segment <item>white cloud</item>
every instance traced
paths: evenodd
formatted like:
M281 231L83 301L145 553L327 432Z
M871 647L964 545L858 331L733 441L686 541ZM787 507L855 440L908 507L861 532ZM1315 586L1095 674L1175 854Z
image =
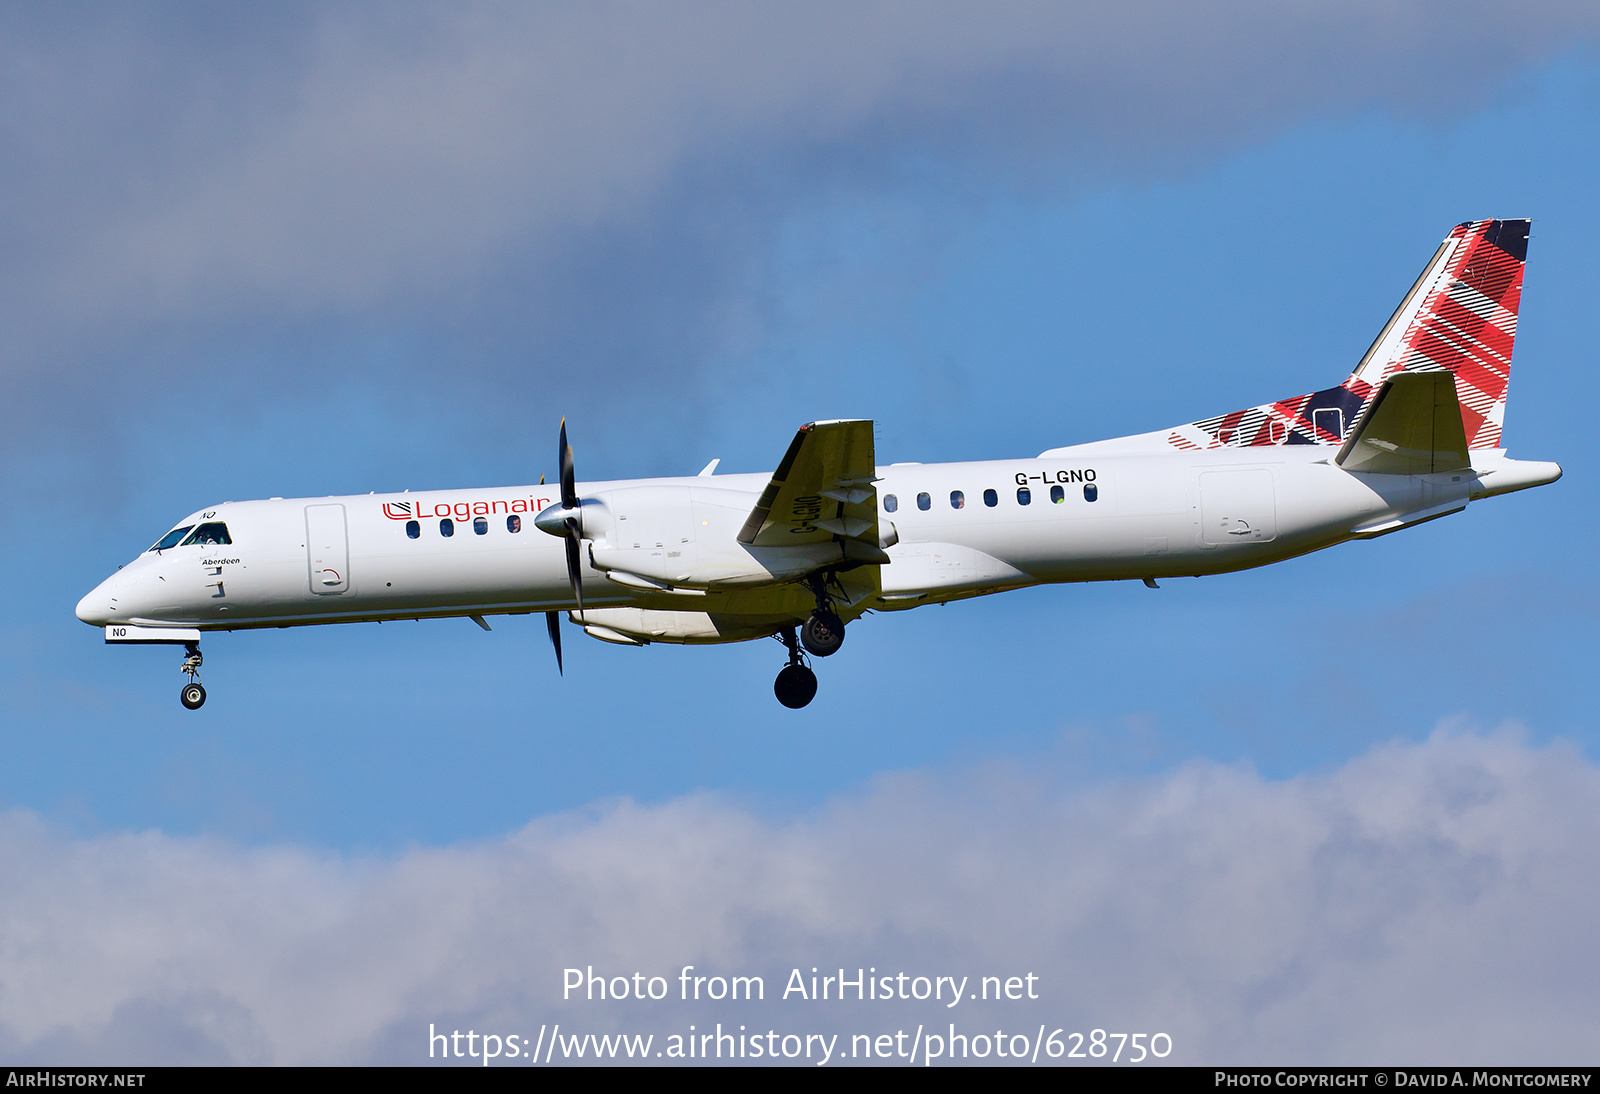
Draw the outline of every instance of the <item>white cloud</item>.
M419 1059L428 1025L533 1036L545 1021L576 1031L682 1032L689 1022L862 1033L937 1025L1166 1030L1177 1046L1173 1062L1563 1062L1586 1058L1599 1012L1589 975L1600 955L1593 927L1600 900L1600 772L1568 745L1533 748L1511 733L1486 737L1439 732L1423 744L1384 746L1330 773L1269 782L1248 771L1200 761L1164 778L1079 792L1053 785L1051 764L893 777L798 820L772 821L710 796L645 808L626 803L539 821L506 839L370 859L143 834L68 837L19 812L0 821L0 1052L26 1062L235 1060L297 1063ZM1040 1002L962 1005L776 1002L789 969L859 967L933 975L1039 974ZM737 1007L560 1002L563 967L672 976L686 963L705 973L764 973L769 1000Z

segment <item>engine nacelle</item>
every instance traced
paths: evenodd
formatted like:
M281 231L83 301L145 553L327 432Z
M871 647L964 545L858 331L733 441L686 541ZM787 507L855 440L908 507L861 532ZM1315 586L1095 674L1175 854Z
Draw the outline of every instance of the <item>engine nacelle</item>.
M845 555L837 543L789 548L750 547L738 542L737 536L759 496L749 492L696 486L664 485L609 490L595 499L605 511L608 526L604 534L591 535L585 522L591 564L597 569L635 575L663 585L680 588L751 587L783 583L841 561ZM587 498L584 519L588 522Z

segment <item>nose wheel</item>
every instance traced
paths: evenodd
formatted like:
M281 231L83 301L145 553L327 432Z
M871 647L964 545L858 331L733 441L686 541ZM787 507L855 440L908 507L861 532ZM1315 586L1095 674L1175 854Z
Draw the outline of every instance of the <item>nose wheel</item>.
M180 701L186 709L195 710L203 706L206 699L206 691L199 679L199 670L203 662L203 658L197 643L185 643L186 657L180 670L189 676L189 681L180 691Z
M778 634L789 652L789 663L778 675L774 684L774 694L782 705L791 709L799 709L808 705L817 693L818 683L815 674L804 662L794 627L786 627Z

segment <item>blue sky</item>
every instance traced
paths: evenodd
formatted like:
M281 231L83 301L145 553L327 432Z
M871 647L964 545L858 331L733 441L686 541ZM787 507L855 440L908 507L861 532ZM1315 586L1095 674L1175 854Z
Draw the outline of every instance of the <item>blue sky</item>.
M981 459L1150 429L1330 384L1348 371L1446 229L1460 218L1536 215L1507 435L1514 455L1562 461L1568 476L1556 487L1483 505L1447 522L1248 574L1171 583L1157 595L1135 585L1051 588L873 620L853 630L850 655L826 664L821 700L797 716L771 706L776 646L628 650L575 641L569 678L557 679L538 620L506 619L488 636L463 621L231 635L212 644L206 675L216 701L196 718L175 705L170 650L107 650L69 613L73 598L184 512L220 499L531 481L553 462L552 401L507 414L447 402L439 415L350 383L312 401L216 394L228 411L191 425L177 406L131 427L116 458L86 469L115 494L81 517L69 557L23 588L26 625L14 626L7 801L87 823L379 847L491 835L538 814L620 794L651 801L710 787L801 808L881 772L1054 746L1064 731L1088 740L1108 773L1204 756L1284 774L1345 759L1380 739L1423 736L1444 716L1494 725L1509 717L1592 744L1579 617L1594 596L1573 553L1589 521L1578 409L1587 404L1583 304L1595 282L1582 257L1596 225L1584 183L1595 166L1594 68L1573 57L1524 76L1487 109L1460 120L1405 122L1380 114L1310 125L1166 179L1047 195L1007 187L981 200L926 179L794 210L780 227L766 275L777 309L760 336L719 355L670 413L572 420L582 471L597 477L691 472L714 456L730 471L768 467L798 423L822 416L872 415L883 459ZM364 357L372 370L429 353L402 330L341 338L328 345L203 347L194 368L241 354L294 356L309 375L323 356ZM606 699L570 726L549 714L565 705ZM23 496L61 473L33 465Z
M138 104L116 104L115 80L8 121L40 177L14 184L10 233L42 266L0 270L19 333L4 367L12 393L4 461L8 610L0 627L0 805L80 850L131 832L158 838L372 863L500 840L543 817L608 818L619 800L666 812L706 794L749 823L804 826L910 777L969 793L994 769L1040 770L1061 800L1188 777L1197 764L1283 785L1332 785L1393 742L1436 756L1439 725L1472 739L1514 724L1515 750L1594 764L1595 460L1581 417L1597 397L1591 335L1600 76L1585 17L1557 8L1480 78L1375 76L1395 55L1311 47L1293 21L1261 30L1262 80L1193 75L1193 95L1144 79L1135 30L1093 64L1072 47L996 45L974 57L908 44L905 87L861 81L846 57L837 84L768 88L746 71L686 92L669 71L645 129L666 143L643 154L596 153L559 186L468 146L473 192L456 202L449 172L406 193L405 163L460 152L423 115L460 104L396 89L392 66L416 49L424 70L452 62L402 19L374 31L355 15L295 15L226 78L200 52L226 25L180 34L154 20L91 38L69 27L9 26L14 56L123 57L128 73L175 55L179 75ZM538 618L331 627L235 634L207 642L205 710L179 708L177 656L165 649L109 649L71 614L76 599L187 511L224 499L520 483L552 471L556 421L567 415L581 478L770 469L801 422L864 415L877 421L879 461L985 459L1153 429L1325 386L1343 379L1450 225L1489 216L1534 218L1505 435L1512 456L1560 461L1563 481L1400 534L1244 574L1164 583L1053 587L864 620L820 671L819 700L799 713L772 702L778 645L621 649L568 636L566 677L558 677ZM327 97L351 111L384 102L439 142L344 162L314 135ZM565 120L595 149L637 140L642 122L600 103ZM522 34L456 79L499 89ZM531 148L556 107L543 86L504 93L528 112ZM126 119L165 138L154 153L97 137ZM565 30L604 52L627 24ZM390 1058L381 1037L327 1058ZM395 189L335 216L363 183ZM222 89L200 110L173 89ZM347 88L327 76L329 58L353 63ZM48 1045L13 1022L4 1045ZM1114 106L1070 106L1086 84ZM749 109L698 108L749 91ZM69 214L100 201L88 234ZM648 74L615 98L649 94Z

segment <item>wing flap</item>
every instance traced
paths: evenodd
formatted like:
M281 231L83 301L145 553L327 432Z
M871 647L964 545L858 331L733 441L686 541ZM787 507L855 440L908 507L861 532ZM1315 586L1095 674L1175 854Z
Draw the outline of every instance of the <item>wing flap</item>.
M836 535L852 539L860 538L872 531L875 523L858 517L845 516L837 518L818 520L814 522L816 526Z
M842 482L835 488L821 491L821 496L848 504L855 505L874 497L876 491L870 484L871 480L867 480L867 485L862 485L854 480Z

